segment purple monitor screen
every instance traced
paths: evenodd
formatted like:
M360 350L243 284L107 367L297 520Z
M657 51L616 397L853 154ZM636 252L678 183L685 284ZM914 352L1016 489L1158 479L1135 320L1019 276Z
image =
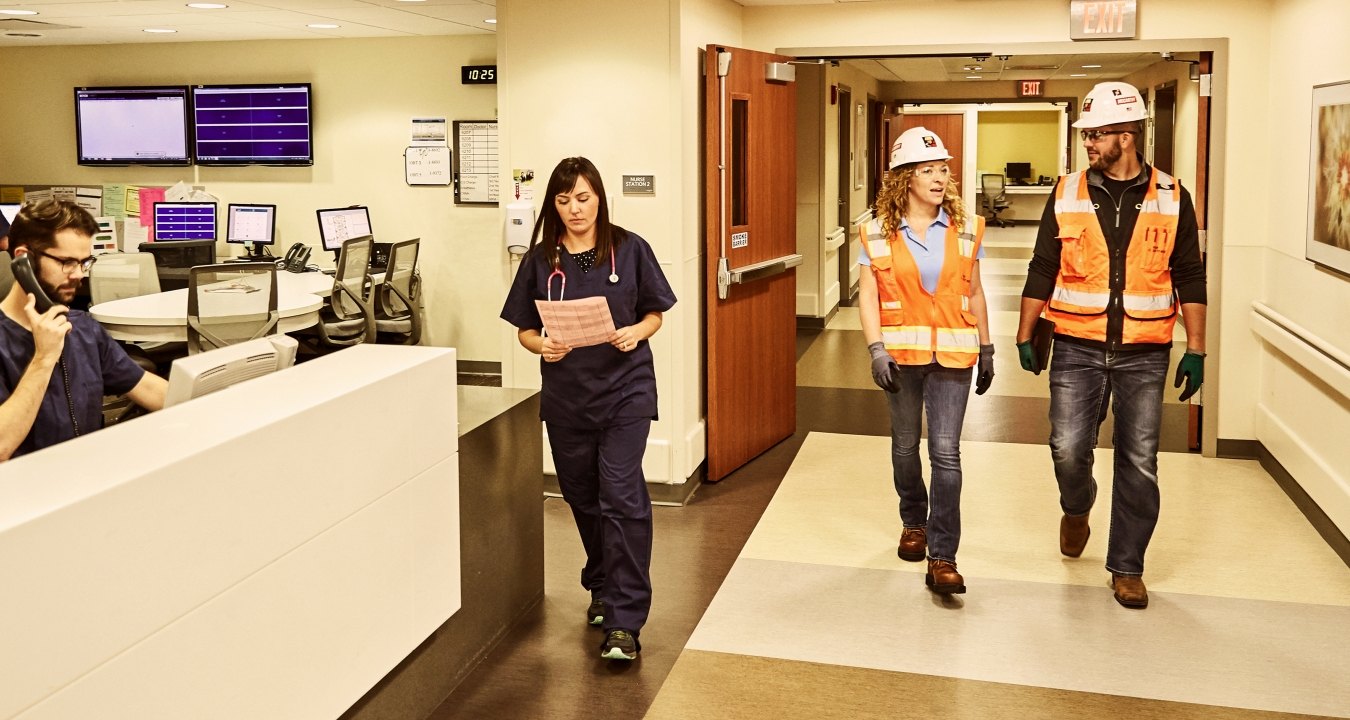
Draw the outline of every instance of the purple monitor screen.
M81 165L113 165L146 164L189 165L187 126L187 87L98 87L94 88L75 88L77 140L77 162Z
M233 165L238 164L285 165L310 165L313 161L310 84L305 84L264 85L197 86L192 89L195 138L194 157L199 164Z
M216 204L209 202L185 202L179 203L159 202L154 204L153 236L156 241L185 240L214 240L216 236Z

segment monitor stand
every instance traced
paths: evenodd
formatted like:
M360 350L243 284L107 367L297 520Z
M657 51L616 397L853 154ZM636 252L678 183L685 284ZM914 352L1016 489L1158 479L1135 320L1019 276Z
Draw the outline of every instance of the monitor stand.
M251 243L245 243L244 245L246 252L234 260L237 262L268 262L276 259L271 255L264 252L266 245Z

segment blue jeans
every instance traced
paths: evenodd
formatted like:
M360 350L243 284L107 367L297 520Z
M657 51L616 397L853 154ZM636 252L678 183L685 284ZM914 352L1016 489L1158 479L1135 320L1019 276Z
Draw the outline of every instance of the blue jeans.
M1109 403L1114 411L1114 471L1110 529L1106 567L1111 572L1124 575L1143 575L1145 553L1158 519L1160 501L1157 470L1157 455L1162 414L1162 395L1170 356L1166 350L1119 353L1056 341L1049 373L1051 401L1050 415L1051 427L1050 445L1063 513L1074 517L1089 514L1097 492L1092 470L1097 437Z
M972 376L972 368L947 368L935 363L922 366L899 366L900 390L895 393L886 393L891 417L893 480L899 499L899 511L904 528L927 528L928 557L954 562L960 539L960 497L962 482L959 444ZM931 479L931 493L924 483L919 449L922 414L926 408L928 423L928 445Z

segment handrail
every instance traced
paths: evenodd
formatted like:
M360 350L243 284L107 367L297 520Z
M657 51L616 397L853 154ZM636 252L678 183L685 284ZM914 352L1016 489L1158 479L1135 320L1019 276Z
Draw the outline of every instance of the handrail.
M854 218L851 223L855 226L862 224L870 220L874 217L873 212L873 208L869 207Z
M1277 349L1346 397L1350 399L1350 355L1342 351L1262 302L1255 300L1252 304L1254 331Z
M845 243L847 235L845 228L841 227L836 227L824 237L824 245L826 253L834 252Z

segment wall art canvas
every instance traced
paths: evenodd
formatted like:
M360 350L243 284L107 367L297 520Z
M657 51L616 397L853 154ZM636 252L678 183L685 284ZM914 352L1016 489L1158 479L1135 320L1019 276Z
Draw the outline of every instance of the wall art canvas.
M1313 91L1312 140L1306 256L1310 260L1350 276L1350 80L1338 83L1314 86Z

